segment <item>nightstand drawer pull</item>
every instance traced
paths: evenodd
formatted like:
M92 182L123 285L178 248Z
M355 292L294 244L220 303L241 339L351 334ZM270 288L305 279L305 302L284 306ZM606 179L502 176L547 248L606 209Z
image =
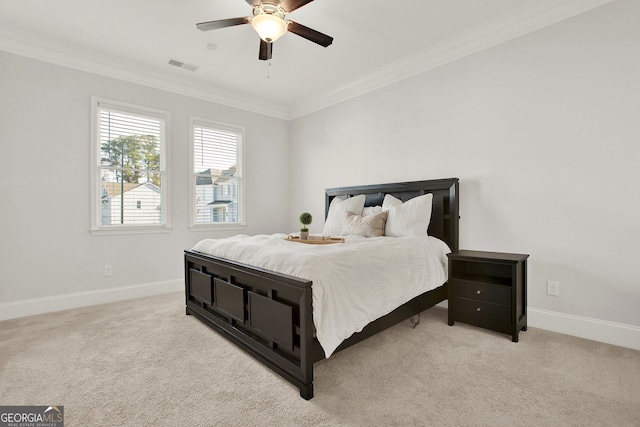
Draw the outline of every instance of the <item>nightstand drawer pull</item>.
M478 295L482 294L481 293L481 290L477 290L476 293Z
M477 312L480 312L481 310L480 306L479 308L478 306L476 309Z

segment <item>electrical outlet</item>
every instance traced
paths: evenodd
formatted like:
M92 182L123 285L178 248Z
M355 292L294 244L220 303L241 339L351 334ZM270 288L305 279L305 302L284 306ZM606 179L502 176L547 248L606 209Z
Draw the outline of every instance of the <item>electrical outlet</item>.
M547 294L553 296L559 296L559 287L560 285L558 281L547 281Z
M104 276L107 277L112 276L112 265L104 265Z

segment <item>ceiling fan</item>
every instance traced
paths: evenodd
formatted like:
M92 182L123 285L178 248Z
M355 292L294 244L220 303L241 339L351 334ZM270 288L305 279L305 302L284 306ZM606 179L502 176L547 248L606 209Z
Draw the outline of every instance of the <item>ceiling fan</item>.
M225 19L200 23L196 25L199 30L206 31L250 23L262 39L260 41L259 60L268 60L272 58L272 45L278 38L288 31L320 45L326 47L332 44L333 38L317 31L292 21L284 19L287 14L309 3L314 0L245 0L253 9L253 16Z

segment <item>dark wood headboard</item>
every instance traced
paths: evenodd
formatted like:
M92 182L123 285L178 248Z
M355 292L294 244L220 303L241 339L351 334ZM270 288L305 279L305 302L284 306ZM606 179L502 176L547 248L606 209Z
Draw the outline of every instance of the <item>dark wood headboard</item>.
M459 202L458 198L459 182L458 178L443 179L384 184L331 188L325 190L325 219L328 213L330 203L334 197L350 197L362 194L366 195L365 207L381 205L386 194L390 194L404 202L412 198L429 193L433 193L432 214L428 230L428 234L444 241L454 251L459 250Z

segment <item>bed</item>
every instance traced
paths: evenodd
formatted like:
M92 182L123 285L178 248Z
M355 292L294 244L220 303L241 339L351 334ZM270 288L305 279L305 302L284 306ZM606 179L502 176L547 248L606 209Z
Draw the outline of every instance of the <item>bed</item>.
M191 249L184 253L186 313L199 319L300 389L300 397L308 400L313 397L313 364L325 358L326 353L316 335L313 312L313 281ZM431 212L428 234L445 242L452 251L458 250L458 232L459 214L457 178L444 179L373 185L333 188L325 190L325 215L331 215L330 207L335 198L347 199L364 194L364 207L381 206L386 195L391 195L403 202L432 193ZM411 299L385 315L374 320L336 346L331 353L343 350L377 333L414 316L446 299L448 292L447 282ZM300 244L287 242L290 246Z

